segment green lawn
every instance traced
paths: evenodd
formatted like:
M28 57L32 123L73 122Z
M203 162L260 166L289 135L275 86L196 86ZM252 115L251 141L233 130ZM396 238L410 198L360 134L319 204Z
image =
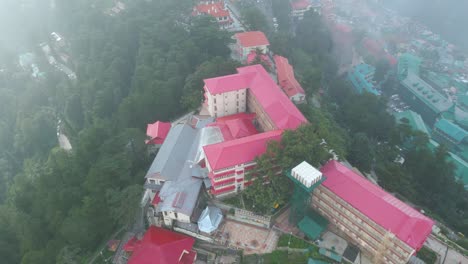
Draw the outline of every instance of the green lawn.
M259 255L254 255L244 256L242 263L247 264L265 263L266 264L286 264L284 263L293 264L303 264L307 263L308 257L306 254L298 253L290 253L289 255L287 251L280 251L276 250L269 254Z
M278 247L288 247L288 243L290 240L290 244L289 247L291 248L295 248L304 249L309 247L312 246L312 245L304 240L297 238L294 236L288 234L284 234L280 236L278 243Z
M417 257L424 261L427 264L433 264L435 263L437 259L437 255L435 252L428 248L424 246L423 246L419 252L417 253Z

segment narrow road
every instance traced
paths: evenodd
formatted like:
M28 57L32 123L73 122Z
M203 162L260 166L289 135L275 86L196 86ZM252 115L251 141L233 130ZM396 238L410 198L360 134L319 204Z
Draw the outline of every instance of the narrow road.
M446 250L447 252L447 256L446 256L444 264L457 264L461 263L464 264L468 264L468 258L455 250L449 248L448 251L447 250L447 246L443 243L432 236L430 236L427 240L425 244L425 245L440 255L441 262L441 264L444 258Z

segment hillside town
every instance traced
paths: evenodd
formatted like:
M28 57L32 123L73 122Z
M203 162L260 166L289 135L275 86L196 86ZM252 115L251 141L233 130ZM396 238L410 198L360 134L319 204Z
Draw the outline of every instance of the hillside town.
M145 264L163 263L172 264L299 263L316 264L332 263L375 264L468 264L467 236L465 211L453 209L461 216L456 225L443 217L448 216L426 205L418 195L433 192L424 185L430 171L446 166L423 168L434 157L442 159L452 173L437 181L441 186L448 176L456 194L468 192L468 59L465 51L418 21L401 15L375 0L195 0L186 15L174 15L175 21L166 21L164 32L176 31L189 35L213 49L228 49L226 64L217 53L207 63L184 50L171 50L172 57L142 49L135 53L118 44L111 50L136 59L127 61L96 50L76 56L70 43L77 40L85 47L93 45L77 36L64 35L57 29L43 42L35 43L35 49L15 55L16 66L31 82L42 83L52 79L62 80L54 91L59 98L61 85L76 84L101 69L112 81L88 80L64 104L46 98L66 115L51 109L59 149L52 152L79 156L78 167L96 162L109 176L102 181L87 177L71 183L91 189L113 206L111 217L125 219L110 227L104 242L96 248L82 249L74 244L59 252L56 263L82 263L70 260L84 250L95 251L80 260L84 263ZM150 24L130 37L122 37L124 32L132 32L143 19L125 17L133 7L127 0L114 0L105 5L92 4L92 10L106 19L106 29L120 17L129 21L122 30L109 33L131 46L136 45L132 38L141 38L141 47L157 46L162 36L143 38L144 34L154 30ZM307 42L300 51L290 42L300 40L307 25L303 21L311 21L325 27L314 31L323 43L310 45L310 49L326 50L329 54L309 55ZM136 90L157 87L164 87L167 91L142 92L138 100L155 97L162 106L152 110L138 108L140 101L124 98ZM86 208L69 214L85 223L84 213L97 214L105 206L93 208L91 195L79 198L79 190L71 189L71 195ZM70 215L55 239L61 241L71 233L86 242L85 228L94 224L74 225ZM215 34L208 26L197 31L194 25L204 25L200 18L212 23L230 42L219 48L208 35ZM105 181L129 185L135 181L123 179L124 173L137 178L134 194L117 187L99 190ZM360 121L383 125L369 128L374 137L340 124ZM208 57L201 48L176 37L162 41L165 48L180 42L183 47ZM180 77L177 72L193 66L181 61L184 56L198 62L195 73ZM52 155L46 160L64 171L77 169L61 164L66 158ZM100 163L95 161L101 152L117 149L121 144L124 150ZM89 67L78 66L89 55L104 60ZM35 157L23 161L30 174L42 169L33 163ZM408 163L424 173L408 180ZM83 132L78 128L94 122L103 124L93 130ZM369 101L376 113L356 113ZM63 212L56 210L46 222L52 226ZM145 74L167 78L167 82L144 80ZM144 121L147 135L137 136L138 122ZM139 70L130 78L123 78L124 72L133 66ZM108 88L86 100L80 99L100 87ZM24 130L42 130L41 126L28 126L22 123L17 126ZM36 185L61 185L59 177ZM20 199L15 196L17 206L36 207ZM27 186L9 189L11 193L23 193ZM443 201L439 192L426 199ZM126 108L111 108L120 99ZM60 197L51 192L47 199L60 201ZM109 141L105 129L118 136ZM466 203L458 202L453 208L466 208ZM181 96L166 102L168 94ZM143 173L137 173L133 165L142 167ZM185 111L170 110L175 104ZM378 116L389 116L390 120L378 120ZM116 119L104 122L106 115ZM182 84L179 91L169 90ZM361 95L359 103L351 100ZM354 113L354 119L343 121ZM82 154L90 149L93 155ZM36 118L41 125L45 119ZM98 169L90 174L101 174ZM86 114L78 115L76 109ZM104 147L94 150L101 143Z
M128 241L121 241L121 252L112 260L116 263L152 263L151 259L157 258L166 263L240 263L239 255L231 253L240 250L246 255L270 253L277 249L279 240L288 237L288 249L292 239L309 241L309 250L316 251L309 259L307 263L425 263L415 255L424 246L431 248L430 242L439 243L437 222L384 190L346 161L335 155L318 169L305 161L287 171L277 168L276 177L288 177L294 184L294 193L290 203L273 205L273 213L262 215L224 201L246 190L260 176L256 170L257 158L265 153L269 142L280 141L285 130L294 130L308 122L295 105L307 104L307 96L287 58L273 53L266 35L259 31L245 31L235 11L235 1L201 1L193 9L192 16L208 15L214 17L221 28L233 32L232 58L247 66L237 68L237 73L203 80L204 100L199 109L172 123L159 120L147 127L147 145L156 155L145 177L145 193L140 205L150 229L126 237ZM451 149L450 155L457 167L457 177L468 187L467 160L463 155L463 147L468 134L463 128L466 124L464 114L463 97L467 90L467 65L457 59L456 48L422 26L418 25L385 9L371 10L364 1L291 1L291 18L301 20L306 12L317 12L331 30L341 71L358 93L367 92L381 97L384 92L382 87L387 82L397 82L388 107L399 122L405 122L430 136L432 145L450 143ZM381 80L375 82L376 62L382 60L389 69ZM428 52L440 55L438 62L422 65L420 56ZM369 33L355 45L353 34L357 29ZM450 263L467 263L465 257L453 257ZM289 221L293 215L302 218L295 224ZM174 252L167 256L163 247ZM220 254L221 247L229 251ZM271 22L277 28L276 19Z

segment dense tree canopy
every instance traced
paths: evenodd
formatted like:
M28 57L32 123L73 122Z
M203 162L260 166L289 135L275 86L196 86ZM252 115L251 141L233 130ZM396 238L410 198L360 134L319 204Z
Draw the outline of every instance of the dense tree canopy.
M35 33L33 41L23 44L36 53L37 60L45 74L44 79L33 79L12 63L2 64L8 74L0 73L0 211L0 258L5 264L30 263L84 263L115 230L133 221L143 189L141 184L150 161L144 143L144 129L147 123L159 120L167 121L195 106L199 99L190 99L195 102L182 104L185 92L200 94L203 78L233 72L237 64L227 59L229 52L227 45L230 40L228 33L219 30L216 22L206 17L189 20L192 1L127 1L125 11L110 17L104 11L113 5L114 1L79 1L57 1L55 9L45 12L50 23L30 24ZM39 42L47 41L51 31L58 31L67 41L71 64L78 77L76 81L71 81L64 75L48 65L37 46ZM57 148L57 128L60 119L60 131L69 137L73 148L70 152ZM16 60L14 56L3 57Z

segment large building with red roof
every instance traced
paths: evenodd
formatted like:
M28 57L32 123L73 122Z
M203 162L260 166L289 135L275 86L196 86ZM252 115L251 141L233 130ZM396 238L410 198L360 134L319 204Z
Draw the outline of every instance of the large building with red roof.
M293 67L289 63L287 58L275 54L274 59L275 63L277 72L278 82L279 85L288 97L294 102L298 104L305 102L305 92L295 77Z
M217 119L215 123L208 125L219 128L223 140L214 144L204 146L204 164L207 168L212 187L211 192L217 196L223 196L242 190L252 182L245 181L244 176L256 166L255 159L265 153L268 141L280 141L283 130L293 130L308 122L303 115L282 91L271 77L261 65L237 68L238 73L204 80L205 100L204 106L208 111L209 115Z
M251 31L249 32L243 32L235 34L236 44L236 49L237 55L242 62L246 62L250 53L260 50L262 54L267 54L269 50L268 48L270 44L264 33L260 31Z
M364 253L374 257L373 263L407 263L410 257L416 253L422 246L431 232L434 222L430 219L342 164L333 159L320 169L326 179L314 190L312 198L312 207L324 216L350 241L359 246Z
M192 15L196 16L201 15L208 15L216 19L219 25L223 28L228 28L232 26L233 20L228 9L226 7L224 1L200 1L200 3L193 8Z
M140 240L135 237L131 238L124 246L124 250L130 254L130 257L127 263L130 264L192 264L196 262L197 253L192 248L195 242L195 239L160 227L150 226L141 240Z

